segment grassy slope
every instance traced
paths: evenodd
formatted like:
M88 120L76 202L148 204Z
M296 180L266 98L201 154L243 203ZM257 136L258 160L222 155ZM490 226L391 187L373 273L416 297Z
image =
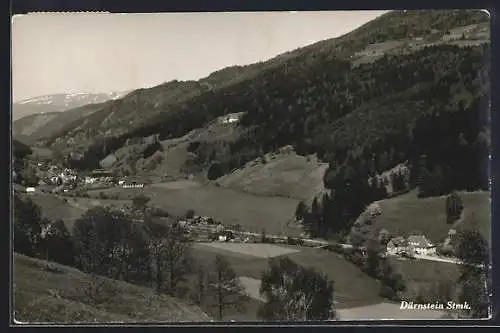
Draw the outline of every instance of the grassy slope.
M13 135L15 137L18 135L20 135L28 137L35 132L40 128L44 126L49 122L61 114L58 112L48 112L50 113L35 114L24 117L17 120L13 121L12 125Z
M85 295L85 288L92 279L87 275L73 268L55 264L50 265L58 268L57 272L46 270L47 262L26 257L14 253L14 279L13 283L14 295L14 308L16 320L33 323L34 322L68 323L83 322L128 322L149 321L153 322L206 321L210 320L206 314L196 307L188 305L174 298L156 295L152 290L122 282L110 280L110 286L116 293L105 299L104 303L98 305L91 303Z
M246 167L236 170L232 173L218 179L217 182L223 186L259 195L289 197L301 200L308 200L324 190L323 181L324 172L328 166L327 164L318 162L313 160L309 161L305 157L294 154L278 154L270 156L269 153L267 157L268 161L264 164L258 161L249 162Z
M239 224L246 227L248 231L259 232L265 227L267 233L277 234L279 233L300 234L299 230L287 227L287 224L293 217L298 201L294 199L275 197L261 197L246 193L218 187L208 184L201 184L193 183L193 186L176 189L162 188L163 184L155 184L155 186L148 186L143 189L128 189L114 188L106 190L89 191L90 196L98 196L100 191L110 195L118 195L118 199L130 199L137 194L144 193L151 198L151 204L179 216L184 215L187 209L194 209L197 215L210 216L227 224Z
M78 218L84 213L84 210L73 206L68 203L64 201L64 199L51 194L41 193L37 193L29 196L33 201L36 204L41 207L42 213L43 216L51 220L55 220L62 219L65 223L69 230L72 230L73 222Z
M300 252L285 255L297 262L297 263L326 273L330 279L334 280L337 305L339 308L359 306L378 303L383 300L378 295L379 287L378 282L367 276L357 267L336 254L322 250L318 250L306 248L302 248ZM205 264L213 264L216 254L222 254L228 259L238 276L244 276L257 279L260 279L264 270L268 267L268 263L267 259L258 258L249 255L245 255L205 246L194 247L194 255Z
M436 197L419 199L416 195L416 190L403 195L389 199L379 201L383 214L376 218L373 225L375 229L384 228L393 234L408 235L414 232L422 232L432 241L437 243L443 241L452 225L446 224L445 205L445 197ZM485 192L460 192L464 202L464 214L465 218L463 223L457 225L457 229L472 227L472 222L471 215L474 215L476 221L480 231L488 240L490 239L491 227L489 193Z
M59 197L52 194L44 193L37 193L29 195L33 202L41 207L43 216L51 220L55 220L62 219L65 223L69 231L71 231L75 220L81 216L85 211L96 204L111 205L119 206L127 202L126 201L110 200L93 200L85 198L79 198Z
M407 297L409 299L415 299L419 288L427 288L439 282L449 282L453 287L458 282L460 265L442 262L437 262L425 260L417 260L413 261L407 260L400 260L391 258L391 261L394 265L402 274L406 284L407 290L403 293L403 297Z

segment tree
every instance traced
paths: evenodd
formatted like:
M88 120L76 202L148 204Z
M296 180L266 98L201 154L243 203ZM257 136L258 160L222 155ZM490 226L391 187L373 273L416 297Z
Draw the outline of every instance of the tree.
M32 257L36 256L40 245L42 229L44 225L49 221L42 219L41 211L40 207L33 202L29 197L23 200L17 193L14 197L14 206L13 204L14 212L13 216L14 224L14 251Z
M214 180L224 175L224 172L223 167L221 163L217 161L214 161L210 166L207 172L207 178L210 180Z
M319 235L321 231L322 227L322 208L319 202L317 197L314 197L314 198L311 205L311 212L309 215L310 220L309 224L310 224L309 230L312 235L315 236Z
M198 306L202 305L207 295L208 290L208 276L207 267L200 261L196 266L194 270L194 276L192 288L191 293L191 298Z
M192 219L195 215L195 211L193 209L189 209L186 211L185 218L188 219Z
M210 280L209 284L215 300L217 308L217 315L219 320L223 320L225 310L229 307L235 307L239 311L243 311L248 297L236 274L225 257L217 255L215 259L215 268L209 278Z
M134 208L139 210L144 211L146 208L147 204L150 200L150 198L146 196L141 194L136 196L132 199L132 204Z
M57 262L64 265L73 266L74 264L74 250L73 241L70 234L65 225L64 221L58 220L52 223L46 223L42 231L42 245L45 251L45 260Z
M266 232L265 228L262 228L261 233L260 239L261 243L267 243L268 239L266 235Z
M464 207L462 198L461 197L457 192L453 191L453 192L449 194L446 198L446 213L447 223L453 223L459 219L462 213Z
M258 310L258 315L265 320L328 320L336 317L333 305L333 282L328 280L327 276L311 269L300 266L290 259L286 257L271 259L268 268L262 275L260 293L266 301Z
M122 265L121 268L123 279L128 282L139 282L141 283L145 281L149 282L150 275L147 273L150 268L149 236L144 224L140 222L132 222L126 231L121 244L118 249L121 250L121 256L118 258L122 261L117 263L117 265Z
M177 288L181 282L185 281L190 271L191 258L190 254L191 246L181 229L172 225L164 226L153 222L149 222L148 227L148 231L150 242L149 246L151 259L151 263L156 272L156 290L158 293L165 292L169 294L174 294L179 291Z
M399 298L398 293L402 292L406 290L406 285L402 275L398 272L394 268L387 258L380 258L380 269L379 278L381 283L380 296L387 298L391 300L395 300Z
M92 207L84 213L80 218L76 220L73 229L73 233L76 256L76 263L78 267L86 272L91 272L121 280L127 274L124 262L125 256L130 254L130 247L127 246L128 237L133 222L125 216L122 212L106 207Z
M33 186L37 186L38 184L39 178L38 178L34 169L30 164L26 163L21 173L21 178L24 185L28 187Z
M489 246L487 242L476 229L461 231L458 235L458 241L456 251L457 257L461 260L460 273L458 284L460 285L459 302L466 302L471 306L471 310L464 314L470 318L486 318L489 313L491 284L490 279L490 261Z
M303 200L301 200L298 204L296 208L295 214L296 220L302 220L308 212L307 211L307 207Z
M367 242L367 257L365 266L365 270L368 275L375 278L378 278L380 274L380 266L381 260L382 248L380 244L377 239L369 239Z

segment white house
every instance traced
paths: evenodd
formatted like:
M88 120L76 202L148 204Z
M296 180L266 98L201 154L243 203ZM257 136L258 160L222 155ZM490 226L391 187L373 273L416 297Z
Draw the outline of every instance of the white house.
M96 182L96 178L87 176L86 178L85 176L85 184L94 184Z
M425 236L421 235L412 235L408 237L408 246L413 248L416 254L427 255L432 255L436 254L436 246L429 241Z
M240 113L233 113L225 115L220 118L221 123L225 124L229 124L238 122L243 114L243 112L238 112Z
M122 187L125 188L143 188L144 186L144 184L123 184Z
M390 240L387 244L386 249L388 255L397 255L407 251L407 241L402 237L395 237Z
M25 189L26 193L32 193L36 192L36 189L33 187L28 187Z

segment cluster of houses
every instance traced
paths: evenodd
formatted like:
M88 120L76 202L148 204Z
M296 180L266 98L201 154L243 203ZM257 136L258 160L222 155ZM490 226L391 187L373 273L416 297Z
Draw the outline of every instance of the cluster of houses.
M87 185L97 184L102 185L117 185L123 188L144 188L144 183L128 180L121 179L117 179L110 171L103 169L96 169L90 173L85 177L84 182Z
M187 219L182 220L178 222L179 227L186 229L187 233L196 233L196 240L202 242L214 241L225 242L247 242L251 240L248 238L242 239L234 234L233 231L229 230L221 223L214 220L213 218L204 216L194 216L194 217Z
M49 165L42 162L33 162L32 167L34 168L39 179L37 186L26 187L22 192L30 193L41 192L49 192L56 193L66 191L70 188L75 188L79 180L78 175L74 170L68 168L64 168L54 165Z

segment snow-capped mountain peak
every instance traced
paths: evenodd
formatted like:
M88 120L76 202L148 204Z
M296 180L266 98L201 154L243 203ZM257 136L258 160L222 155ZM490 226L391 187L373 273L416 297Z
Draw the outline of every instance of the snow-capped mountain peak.
M60 112L90 104L95 104L117 99L125 96L128 92L92 93L64 93L40 96L29 98L13 103L13 120L18 119L29 115L50 112Z

